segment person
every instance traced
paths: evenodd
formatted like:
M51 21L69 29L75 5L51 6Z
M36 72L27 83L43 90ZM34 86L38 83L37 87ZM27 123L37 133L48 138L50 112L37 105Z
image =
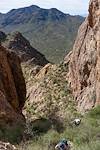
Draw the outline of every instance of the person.
M56 150L69 150L70 147L67 140L65 139L64 139L60 141L55 147Z
M81 119L77 119L79 118L75 119L74 119L73 123L77 126L79 126L81 122Z

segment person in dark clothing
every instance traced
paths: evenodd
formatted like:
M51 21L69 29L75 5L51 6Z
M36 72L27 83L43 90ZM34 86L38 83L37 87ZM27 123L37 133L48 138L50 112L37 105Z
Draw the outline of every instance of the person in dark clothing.
M67 140L65 139L64 139L60 141L55 147L56 150L69 150L70 147Z

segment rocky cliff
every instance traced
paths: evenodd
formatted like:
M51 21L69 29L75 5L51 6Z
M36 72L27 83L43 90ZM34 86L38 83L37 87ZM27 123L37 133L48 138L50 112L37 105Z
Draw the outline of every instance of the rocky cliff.
M21 68L20 63L19 57L13 52L9 52L4 48L1 45L0 48L0 139L7 138L8 134L8 131L6 133L6 129L7 131L8 129L10 133L11 131L10 127L11 128L14 130L16 130L16 127L18 132L18 126L20 126L20 124L23 124L25 120L22 114L22 109L25 101L26 93L26 88L25 83L22 72ZM13 137L13 134L9 135L9 136ZM17 137L17 132L16 135ZM19 132L18 134L20 134Z
M48 63L48 61L45 57L44 55L39 52L34 48L30 45L30 43L20 32L16 32L6 35L4 32L0 31L0 41L2 45L10 51L12 51L16 53L20 58L22 66L22 68L25 73L25 75L26 75L28 71L29 77L29 79L31 75L30 72L32 72L33 76L43 67Z
M2 45L13 51L17 53L17 54L21 59L22 62L31 61L29 62L33 65L45 66L48 62L45 57L44 55L39 52L34 48L30 45L29 41L19 32L14 32L14 33L6 35L5 38L5 39L2 43ZM0 32L2 36L1 37L3 38L5 34L6 33Z
M78 32L78 35L75 43L73 49L72 53L70 53L67 57L66 55L65 61L68 65L69 63L69 72L67 75L69 82L74 94L75 99L77 103L78 107L79 110L84 112L84 111L88 110L93 107L99 104L100 104L100 0L91 0L89 6L89 14L85 21L81 26Z

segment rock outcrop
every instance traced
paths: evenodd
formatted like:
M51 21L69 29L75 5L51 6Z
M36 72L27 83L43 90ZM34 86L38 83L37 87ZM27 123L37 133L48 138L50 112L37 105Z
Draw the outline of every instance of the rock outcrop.
M48 62L45 57L44 55L39 52L34 48L30 45L29 41L19 32L14 32L14 33L7 35L7 36L6 40L1 44L5 47L6 47L11 50L17 53L17 54L21 59L22 62L27 62L27 60L30 64L34 65L45 66Z
M0 138L2 141L4 136L4 139L8 137L5 137L6 131L7 128L11 132L10 128L16 129L18 124L19 127L21 125L19 124L23 124L25 120L22 114L22 109L24 105L26 94L26 88L24 79L21 68L20 63L19 57L13 52L10 52L6 50L6 49L1 46L0 47ZM12 132L11 134L13 135Z
M0 150L17 150L17 148L13 145L12 145L9 143L7 143L0 141Z
M67 75L67 77L73 91L74 96L78 106L78 109L83 112L90 109L95 106L100 104L100 0L91 0L89 6L89 14L85 21L81 26L78 32L78 35L75 44L73 48L72 55L70 52L70 55L66 56L65 61L68 65L69 63L69 72Z
M21 61L23 71L26 72L32 72L33 76L37 74L41 68L45 66L45 65L50 62L45 58L45 56L39 52L34 48L30 45L29 41L19 32L15 32L11 34L6 35L5 33L1 31L0 33L0 37L2 45L10 51L12 51L16 53L19 57ZM31 76L31 74L28 75Z
M66 74L66 68L63 64L57 65L47 64L46 66L41 69L37 75L28 82L27 87L27 99L24 109L25 107L24 113L26 117L30 120L31 118L31 121L37 118L47 118L51 120L57 120L55 121L62 119L64 120L65 116L69 115L70 110L74 111L75 109L75 104L73 100L72 94L67 84L65 76ZM56 122L55 123L56 125Z

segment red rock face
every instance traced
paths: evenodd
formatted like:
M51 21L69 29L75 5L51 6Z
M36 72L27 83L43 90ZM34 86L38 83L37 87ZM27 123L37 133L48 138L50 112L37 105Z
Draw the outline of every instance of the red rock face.
M26 88L25 83L21 69L20 64L19 58L12 52L10 52L6 51L3 47L0 46L0 128L2 124L8 124L13 125L11 124L16 124L16 122L21 121L23 122L24 120L22 113L22 108L24 104L25 100L26 92Z
M69 64L69 71L67 75L67 77L71 86L74 95L77 102L78 108L78 110L83 111L83 112L90 109L95 106L100 104L100 0L92 0L90 1L89 10L89 14L85 21L81 26L78 32L78 35L75 43L73 49L72 53L68 56L66 56L65 61L66 62Z

